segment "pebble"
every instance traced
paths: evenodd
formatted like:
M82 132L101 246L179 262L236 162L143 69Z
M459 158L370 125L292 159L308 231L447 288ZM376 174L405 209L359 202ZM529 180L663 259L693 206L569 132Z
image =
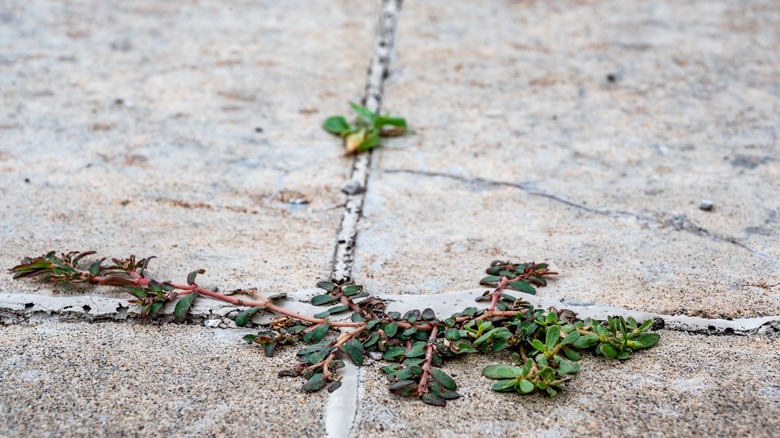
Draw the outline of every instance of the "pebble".
M356 195L362 192L363 188L362 184L358 181L350 180L341 186L341 191L348 195Z
M705 211L710 211L712 210L714 206L714 202L712 200L706 199L702 199L699 205L699 209Z
M220 319L211 319L209 320L205 320L204 322L204 326L208 328L218 328L219 326L222 322Z

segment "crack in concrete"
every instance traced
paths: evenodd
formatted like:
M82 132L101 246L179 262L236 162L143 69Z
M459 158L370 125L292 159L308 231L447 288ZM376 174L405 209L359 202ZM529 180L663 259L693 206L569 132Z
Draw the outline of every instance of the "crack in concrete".
M0 323L11 324L57 321L64 319L88 322L107 320L125 321L141 319L138 305L132 305L124 298L114 298L92 295L81 295L52 297L35 294L0 293ZM780 315L773 315L749 318L705 318L682 315L672 315L641 311L593 303L586 303L564 298L554 298L520 294L521 298L539 308L555 307L559 310L566 309L574 311L581 319L588 318L605 320L608 315L615 316L633 317L638 320L664 319L664 329L705 334L725 334L746 335L771 333L773 328L780 334ZM486 288L478 288L432 295L392 294L371 294L387 302L388 310L406 311L412 308L432 308L437 314L446 315L461 311L466 307L474 306L475 298L482 296ZM219 301L204 299L195 300L189 316L195 320L218 319L231 322L242 308ZM288 293L283 308L310 316L319 312L322 308L310 305L311 297L321 293L322 289L304 289ZM266 324L275 318L273 314L260 312L251 321L256 324ZM175 302L169 302L161 310L162 320L172 319ZM232 329L236 325L228 324Z
M345 185L351 186L353 190L345 191L345 205L334 251L331 273L332 281L339 283L351 282L357 235L357 225L362 213L371 161L372 152L357 155L354 159L350 178ZM380 112L384 80L387 76L402 0L383 0L375 40L363 104L369 110L375 113ZM326 434L327 438L339 438L348 436L355 422L358 405L359 380L357 376L357 371L346 368L344 371L341 389L330 395L325 412Z
M727 236L712 232L694 223L684 214L675 215L667 219L663 219L657 214L650 215L622 210L604 209L593 208L578 202L520 183L488 179L479 177L468 177L444 172L428 171L409 169L380 169L382 173L399 174L409 174L425 176L446 178L470 184L481 184L490 186L509 187L521 190L531 196L543 197L550 200L588 213L615 218L626 217L645 223L653 223L662 227L672 227L676 230L691 233L715 241L727 243L737 246L755 256L776 263L780 262L779 260L769 255L750 247L733 237Z
M357 224L361 215L372 155L371 152L357 155L353 162L350 180L346 183L363 189L345 194L345 207L337 237L333 258L331 273L331 277L334 282L343 283L351 281L354 253L357 234ZM402 0L383 0L377 29L375 42L368 74L368 78L364 100L364 107L377 114L381 108L383 85L387 74L392 53L395 33Z

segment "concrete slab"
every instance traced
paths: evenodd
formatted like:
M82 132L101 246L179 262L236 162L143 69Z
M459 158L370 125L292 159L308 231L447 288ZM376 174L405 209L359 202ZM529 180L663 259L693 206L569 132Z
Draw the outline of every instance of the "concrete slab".
M444 437L481 436L576 436L589 435L716 436L770 436L779 427L780 401L780 368L777 363L780 340L761 337L714 337L662 331L662 341L657 347L637 354L630 360L621 362L589 357L584 359L581 370L565 391L552 399L539 395L525 396L495 393L490 389L491 381L480 374L483 367L509 358L473 356L445 367L458 382L463 398L451 402L443 409L401 399L388 394L379 366L366 367L362 373L362 393L354 436L392 436L407 435Z
M372 41L355 35L372 35L378 4L351 1L334 4L283 4L272 1L230 4L212 1L183 5L140 0L120 3L90 2L11 1L0 6L4 24L0 30L0 82L4 104L0 112L0 266L9 267L25 255L38 255L52 249L97 250L106 256L160 256L150 267L162 278L181 279L191 268L206 268L209 283L224 288L253 286L286 290L309 287L328 275L342 199L339 187L348 178L351 161L320 127L323 117L347 111L346 101L360 99ZM1 277L0 290L30 292L38 288Z
M76 435L121 436L281 436L293 433L305 436L319 436L324 429L323 414L327 393L308 395L301 390L301 380L276 378L276 373L294 360L295 349L282 350L273 358L265 358L261 350L242 342L241 337L252 330L205 329L197 326L121 324L48 323L32 327L15 325L3 327L0 344L0 436L72 436Z
M376 152L358 244L355 279L389 293L436 293L473 287L492 259L549 260L563 275L542 293L552 296L650 311L712 317L733 317L775 314L780 303L780 253L776 244L780 231L778 125L774 116L780 106L776 67L780 59L780 6L768 1L739 5L726 2L683 2L668 0L639 4L615 1L494 3L477 9L467 2L437 1L407 4L398 31L398 55L386 88L385 108L408 118L418 135L391 141ZM699 208L701 199L711 199L715 206L707 212Z

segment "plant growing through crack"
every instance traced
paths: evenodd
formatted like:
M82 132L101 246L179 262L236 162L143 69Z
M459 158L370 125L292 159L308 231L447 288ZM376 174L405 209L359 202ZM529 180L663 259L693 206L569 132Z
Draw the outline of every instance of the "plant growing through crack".
M428 404L439 406L459 397L455 380L441 368L444 363L466 354L479 353L488 354L505 350L511 352L513 364L490 365L482 370L482 375L498 381L491 387L497 391L511 391L524 394L540 391L552 396L579 371L581 353L587 351L613 359L627 359L633 351L653 347L660 339L658 334L648 332L653 320L640 324L632 318L610 317L605 323L589 320L579 321L570 310L540 309L506 292L512 290L533 294L555 274L546 264L493 261L481 283L494 286L476 300L490 303L484 308L470 307L444 318L437 317L432 309L412 309L404 313L387 310L384 300L372 296L360 285L319 282L322 293L311 298L311 304L328 308L312 316L293 312L280 305L286 293L263 297L255 292L242 290L224 294L200 286L196 280L202 269L188 273L186 284L157 281L147 276L146 268L152 258L101 259L93 262L84 270L78 263L95 252L71 252L59 255L51 252L41 257L23 259L22 263L10 269L15 279L39 277L54 283L112 285L126 288L143 317L157 318L166 302L175 302L174 314L177 321L184 322L195 299L207 297L245 308L235 319L237 326L247 326L258 312L269 312L278 316L255 334L244 336L245 341L261 346L266 356L272 356L278 347L293 344L300 345L296 363L278 375L304 378L304 391L335 390L342 384L338 371L349 360L359 367L371 360L385 360L391 364L383 367L391 393L406 397L416 397Z
M324 121L323 128L330 133L343 137L347 154L355 154L368 151L380 145L382 137L390 137L402 135L408 131L406 119L398 117L392 117L388 114L378 115L358 104L350 101L350 106L358 115L353 124L349 123L344 116L331 116Z

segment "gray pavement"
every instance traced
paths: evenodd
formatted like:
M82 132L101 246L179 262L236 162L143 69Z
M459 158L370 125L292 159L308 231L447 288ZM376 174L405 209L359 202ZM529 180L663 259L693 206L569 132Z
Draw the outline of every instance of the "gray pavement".
M669 324L658 346L621 363L589 358L568 389L555 399L493 393L478 371L501 357L477 356L450 365L465 396L442 409L388 396L377 363L364 367L336 393L347 410L335 411L334 395L301 393L299 380L275 377L294 356L290 348L271 360L241 341L228 306L197 304L191 324L138 324L136 309L119 306L120 291L47 285L0 276L0 436L126 435L131 436L396 436L755 435L776 434L780 411L777 331L780 327L780 147L780 6L774 1L698 1L405 2L398 21L392 57L380 60L388 38L373 40L378 18L388 25L381 2L233 2L163 3L147 1L66 3L37 0L0 3L0 253L2 268L50 250L96 250L105 256L157 255L150 269L157 278L180 280L192 269L206 268L203 284L223 290L256 287L262 292L294 292L287 306L308 310L301 302L317 281L344 274L397 301L394 305L457 305L493 259L549 261L562 275L540 292L540 298L580 309L604 309L697 317L696 324ZM370 104L408 118L415 135L389 139L364 162L343 155L339 142L319 128L325 116L347 112L346 101L361 101L368 83ZM775 320L748 336L712 336L707 333L732 333L730 318ZM340 192L343 182L368 175L366 193L349 197ZM365 70L376 62L388 67L386 76Z

